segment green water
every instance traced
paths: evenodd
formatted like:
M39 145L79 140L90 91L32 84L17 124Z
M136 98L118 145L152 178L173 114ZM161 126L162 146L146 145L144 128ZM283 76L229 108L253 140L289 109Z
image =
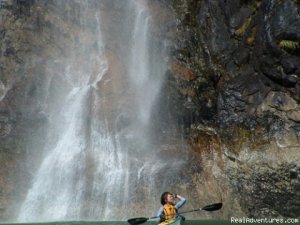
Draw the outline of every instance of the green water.
M67 221L69 222L57 222L37 223L0 223L0 225L130 225L125 221L77 221L71 222ZM262 225L279 225L283 224L288 225L296 225L300 224L300 223L231 223L230 221L210 220L190 220L184 222L184 225L235 225L253 225L257 224ZM151 222L147 222L142 224L143 225L157 225L157 223L152 221Z

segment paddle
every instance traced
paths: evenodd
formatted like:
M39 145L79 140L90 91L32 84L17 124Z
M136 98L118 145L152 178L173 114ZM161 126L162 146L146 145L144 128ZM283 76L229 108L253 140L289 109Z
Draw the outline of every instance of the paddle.
M187 211L181 212L179 213L182 214L192 212L204 210L207 211L214 211L218 210L222 208L222 203L215 203L213 204L207 205L202 208L195 209ZM128 219L128 223L131 225L136 225L144 223L149 220L158 218L156 215L155 217L151 217L149 218L143 217Z

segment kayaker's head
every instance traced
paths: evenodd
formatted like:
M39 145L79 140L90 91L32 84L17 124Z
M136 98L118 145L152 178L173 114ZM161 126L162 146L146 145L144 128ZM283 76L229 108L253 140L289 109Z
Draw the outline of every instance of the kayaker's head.
M161 196L161 204L164 205L168 203L170 204L174 204L174 197L172 193L168 192L164 192Z

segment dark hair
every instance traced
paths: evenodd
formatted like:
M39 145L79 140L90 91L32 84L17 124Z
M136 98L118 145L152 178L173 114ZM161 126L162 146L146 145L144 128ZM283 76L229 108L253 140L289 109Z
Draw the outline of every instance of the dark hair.
M163 194L162 192L161 199L161 204L164 205L166 204L166 198L168 194L172 194L169 192L164 192Z

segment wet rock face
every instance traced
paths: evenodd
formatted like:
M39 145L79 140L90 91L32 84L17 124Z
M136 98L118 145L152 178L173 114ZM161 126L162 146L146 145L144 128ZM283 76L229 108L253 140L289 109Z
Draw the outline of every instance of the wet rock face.
M283 1L276 4L275 3L265 1L261 7L260 18L264 17L264 24L258 31L259 38L257 38L257 42L255 47L254 56L262 58L257 69L272 82L270 86L274 88L277 85L286 90L294 99L299 100L299 65L299 34L298 29L300 28L299 15L298 11L300 6L294 1ZM257 46L263 46L260 48Z
M267 97L270 91L284 91L285 95L297 101L299 100L299 40L299 15L297 11L299 7L295 1L269 1L213 1L209 2L177 1L172 5L179 18L178 30L176 42L177 46L173 51L174 61L181 63L181 67L185 67L197 74L192 81L186 82L185 78L177 75L177 71L171 68L171 72L181 85L181 96L185 99L183 105L190 105L207 102L201 107L192 107L188 110L183 111L183 114L192 114L195 121L207 120L225 125L236 124L242 124L248 127L260 125L259 117L263 116L269 109L263 111L259 110ZM298 106L292 110L295 115L298 110ZM211 116L206 115L204 108L208 111ZM183 90L189 87L189 92ZM292 123L291 119L285 122ZM190 123L196 122L191 119ZM197 93L194 97L192 93Z
M185 132L188 139L195 135L195 129L200 131L199 138L204 135L202 127L206 125L205 134L210 136L207 127L213 127L217 135L221 140L225 166L224 171L230 185L226 188L228 194L227 199L238 200L241 209L246 215L257 216L284 216L299 217L299 202L292 200L299 197L298 185L300 180L289 177L289 170L299 171L299 161L300 157L298 135L299 137L299 103L300 83L299 79L300 59L299 30L300 26L299 13L300 6L299 2L290 0L284 1L263 0L259 1L222 0L202 1L176 0L172 2L172 7L177 19L176 27L177 31L172 40L175 44L171 48L172 55L167 86L174 87L167 90L170 102L169 106L177 123L186 128ZM194 148L195 144L192 140L191 146L194 151L209 151L202 147L210 144L206 141L202 142L201 147ZM277 205L285 205L282 209ZM283 202L290 202L288 206ZM188 73L182 71L193 71Z
M278 168L276 172L261 169L258 173L249 180L240 177L239 179L244 179L248 181L244 182L239 180L239 185L245 185L246 182L248 185L247 187L238 186L237 191L239 190L246 195L248 194L249 201L253 204L245 205L248 209L251 216L257 217L263 214L270 216L283 216L295 218L299 217L298 204L299 206L299 197L300 197L298 189L299 183L296 177L292 177L292 172L287 164L282 166L283 167ZM253 193L244 192L248 189L254 189ZM261 206L258 208L255 206L257 205ZM268 194L261 194L265 192Z

